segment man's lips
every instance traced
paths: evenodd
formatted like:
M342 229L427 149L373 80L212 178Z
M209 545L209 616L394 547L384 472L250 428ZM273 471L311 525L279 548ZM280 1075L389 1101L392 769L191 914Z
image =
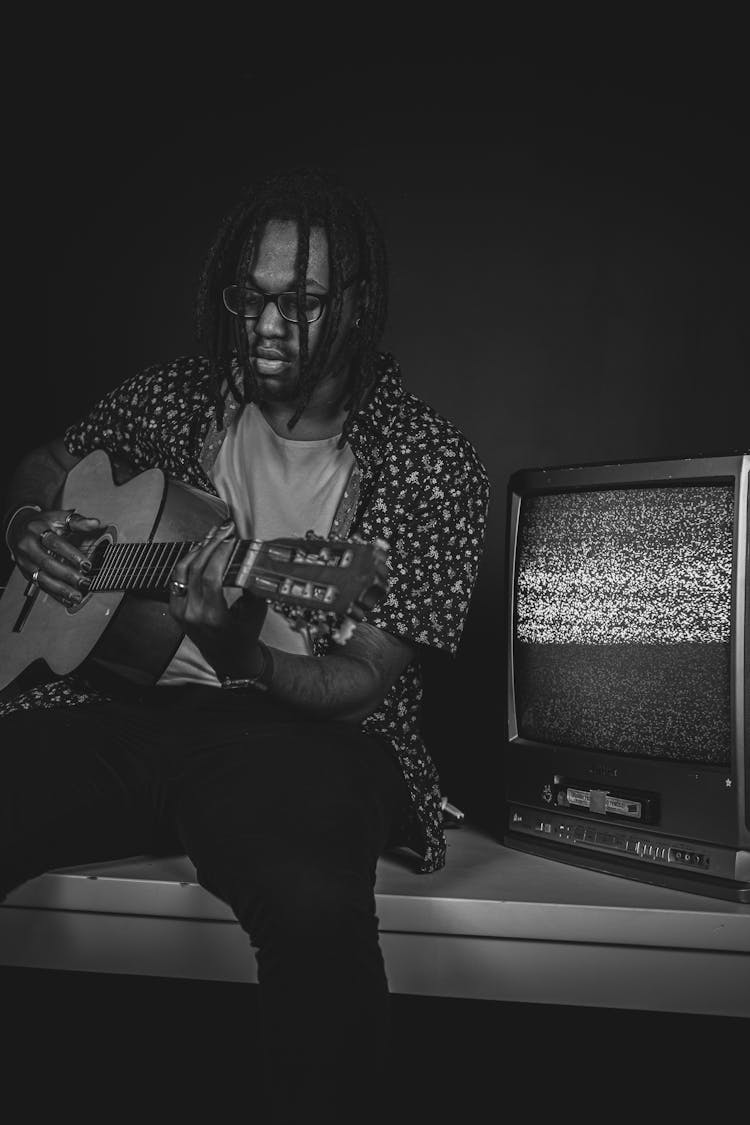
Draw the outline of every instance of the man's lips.
M257 375L276 375L290 364L291 360L285 359L283 353L274 348L256 348L253 354L253 359Z
M285 360L284 352L276 348L263 346L259 346L254 349L254 357L269 360Z

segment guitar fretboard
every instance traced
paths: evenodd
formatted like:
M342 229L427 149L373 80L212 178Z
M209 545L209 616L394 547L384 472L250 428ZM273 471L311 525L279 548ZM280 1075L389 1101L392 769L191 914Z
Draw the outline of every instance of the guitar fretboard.
M123 591L159 592L166 589L173 570L179 561L197 546L199 542L179 541L175 542L131 542L110 544L102 553L91 573L91 592ZM258 541L237 540L234 545L224 576L224 584L232 585L250 549L258 549Z

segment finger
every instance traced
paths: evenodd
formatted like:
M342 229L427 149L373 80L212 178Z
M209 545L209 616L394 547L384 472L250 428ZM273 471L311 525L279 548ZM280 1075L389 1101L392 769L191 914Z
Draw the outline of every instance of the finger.
M80 603L85 595L86 590L79 590L51 575L48 571L44 571L39 568L35 568L30 577L43 592L49 595L55 600L67 606Z
M230 520L223 524L212 527L200 541L184 556L177 562L171 574L171 579L184 583L188 582L189 576L196 566L200 569L211 551L215 536L224 528L233 528L233 524Z
M42 549L36 549L31 557L32 567L36 567L49 578L64 583L72 589L82 589L89 588L84 583L90 585L90 579L88 574L82 572L79 567L72 567L66 563L48 554Z
M199 573L201 590L204 597L208 594L216 594L221 596L223 601L222 581L234 547L234 541L215 536L211 544L211 549L202 565Z
M212 529L201 543L193 559L189 562L187 580L192 590L198 593L205 583L209 585L213 584L216 571L216 563L206 572L216 551L221 549L225 562L233 544L227 541L235 536L235 529L232 521L228 520Z
M63 520L57 518L57 514L51 514L51 519L32 519L26 526L16 546L16 555L24 554L37 565L40 560L39 551L48 554L53 554L68 561L84 573L91 569L85 554L78 546L64 538L62 532Z
M92 569L92 565L86 554L71 540L66 538L52 528L47 527L39 533L39 544L42 550L46 554L68 562L80 573L88 573Z
M62 535L68 535L74 533L84 533L93 531L102 526L98 518L87 516L72 509L67 509L56 512L51 522L57 532Z
M168 586L169 598L169 609L172 616L178 621L182 622L185 615L188 588L187 584L175 578L173 573Z
M64 521L69 532L87 532L103 526L98 518L86 516L80 513L76 512L69 518L67 518L67 512L65 521Z
M197 552L198 562L194 559L178 572L173 571L169 585L169 606L172 616L185 627L190 623L217 623L227 614L228 606L223 591L222 579L234 546L232 541L218 539L211 543L211 551L207 557L204 547Z
M91 584L88 575L57 560L46 554L35 539L30 549L17 558L17 565L27 579L39 582L39 577L45 576L46 582L41 583L43 589L58 596L67 596L78 590L85 592Z
M226 542L226 537L234 532L234 526L230 520L222 524L210 529L202 541L176 564L170 576L169 590L170 600L170 611L175 619L183 623L186 619L201 616L200 607L206 606L206 592L210 589L211 577L204 577L205 567L215 549L224 544L228 555L233 545ZM226 610L226 603L223 598L219 581L214 592L215 596L210 598L211 607Z

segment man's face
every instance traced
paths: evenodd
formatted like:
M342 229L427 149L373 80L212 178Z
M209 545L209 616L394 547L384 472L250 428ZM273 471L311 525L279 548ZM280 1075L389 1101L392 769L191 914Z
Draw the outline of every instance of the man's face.
M292 401L296 398L299 372L299 325L283 318L274 301L269 301L258 318L245 321L250 357L264 401ZM276 293L296 290L295 267L297 248L297 224L290 220L271 220L263 228L253 256L246 284L264 293ZM311 227L310 234L306 287L308 295L328 297L330 274L326 232L320 227ZM331 354L332 361L353 320L355 287L351 286L345 293L339 332ZM314 353L324 328L327 311L325 306L322 316L308 327L308 351L310 358ZM310 402L336 390L330 372L324 372Z

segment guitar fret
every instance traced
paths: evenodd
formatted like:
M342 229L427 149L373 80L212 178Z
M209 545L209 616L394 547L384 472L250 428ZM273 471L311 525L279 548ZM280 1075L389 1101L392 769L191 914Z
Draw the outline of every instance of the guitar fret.
M128 544L118 544L113 547L113 560L107 575L107 584L109 588L116 588L119 584L119 578L127 561L128 551Z
M144 558L139 568L140 580L139 589L150 590L152 587L152 580L154 568L154 560L160 548L160 544L151 542L147 544Z
M134 561L134 570L131 589L142 589L145 575L144 572L144 564L148 559L150 547L150 543L141 543L136 553Z
M162 542L152 543L152 559L149 572L148 581L148 588L153 591L160 588L159 579L163 563L163 558L168 544Z
M112 574L117 563L118 553L118 545L114 544L110 544L105 551L103 564L100 570L97 583L97 589L105 589L109 588Z
M175 565L180 556L182 545L178 542L174 543L169 543L163 566L159 579L159 584L161 588L165 588L168 583Z
M107 546L102 554L99 569L93 572L92 583L90 589L93 592L101 590L103 583L103 576L108 564L108 557L111 552L111 546Z
M192 542L175 542L170 545L169 553L165 565L165 571L162 580L164 587L168 584L175 567L182 557L190 551L193 547Z
M160 549L157 553L157 562L155 565L155 572L151 584L153 589L162 589L166 584L167 568L172 548L172 544L167 541L159 545Z
M122 545L122 552L120 558L120 565L115 570L111 576L110 581L113 588L118 589L122 589L127 588L130 580L134 558L138 545L137 543L127 543Z
M122 544L118 544L116 563L109 575L108 583L111 589L122 589L127 581L128 571L130 567L135 545L131 543L126 543Z

